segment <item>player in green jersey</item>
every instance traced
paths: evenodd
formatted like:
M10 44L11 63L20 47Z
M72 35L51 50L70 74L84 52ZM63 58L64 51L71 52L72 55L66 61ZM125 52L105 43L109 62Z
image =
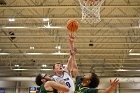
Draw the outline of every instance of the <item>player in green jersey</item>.
M39 74L36 76L36 80L35 81L38 86L40 86L40 91L39 89L40 92L38 93L57 93L57 91L69 92L69 89L66 85L60 84L54 81L52 81L50 75L46 74Z
M111 80L110 82L110 86L106 89L102 91L97 89L98 86L100 81L98 77L95 73L88 73L83 76L77 76L76 79L76 86L75 90L76 88L76 93L112 93L115 88L117 88L118 83L119 85L119 81L120 80L116 79L112 82Z

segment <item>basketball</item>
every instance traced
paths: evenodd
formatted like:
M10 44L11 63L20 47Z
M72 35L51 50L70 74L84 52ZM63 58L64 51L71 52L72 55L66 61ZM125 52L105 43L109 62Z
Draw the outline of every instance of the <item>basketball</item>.
M68 20L66 25L68 30L71 32L75 32L78 28L78 21L70 19L71 20Z

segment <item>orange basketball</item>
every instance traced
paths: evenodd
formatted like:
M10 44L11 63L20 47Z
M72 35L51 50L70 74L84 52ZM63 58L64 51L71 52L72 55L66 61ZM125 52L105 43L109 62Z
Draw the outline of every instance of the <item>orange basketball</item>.
M78 28L78 22L75 20L69 19L71 20L68 20L66 25L68 30L71 32L75 32Z

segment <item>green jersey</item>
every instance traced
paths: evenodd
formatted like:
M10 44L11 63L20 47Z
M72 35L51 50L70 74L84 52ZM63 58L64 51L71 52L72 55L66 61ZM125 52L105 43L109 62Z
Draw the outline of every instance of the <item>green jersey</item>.
M57 90L53 89L55 90L50 91L46 90L44 86L44 84L43 84L40 86L39 93L57 93Z
M77 77L76 78L76 86L75 84L76 90L75 88L76 92L77 93L97 93L98 90L94 88L83 87L81 84L82 82L81 78L83 77L79 76Z

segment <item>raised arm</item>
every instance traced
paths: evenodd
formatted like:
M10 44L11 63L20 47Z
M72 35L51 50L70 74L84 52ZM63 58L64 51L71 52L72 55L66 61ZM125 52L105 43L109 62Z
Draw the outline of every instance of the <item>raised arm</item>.
M112 82L110 79L110 86L106 89L103 91L98 91L98 93L112 93L117 87L119 83L119 80L117 78Z
M74 37L71 33L69 36L69 43L70 51L70 55L68 59L67 66L65 69L65 71L67 71L71 72L73 68L73 59L74 45Z
M69 38L70 52L70 58L69 56L67 67L68 65L69 70L71 73L73 77L75 77L79 75L78 66L77 65L75 55L76 57L77 50L78 49L74 48L74 36L75 35L71 34L70 33Z
M74 52L72 55L72 66L73 64L72 68L73 66L71 73L74 78L77 78L75 77L79 76L79 72L78 67L76 61L75 54L76 56L77 49L75 47Z
M71 33L69 36L69 42L70 50L73 51L74 51L74 40L75 38L73 34Z

